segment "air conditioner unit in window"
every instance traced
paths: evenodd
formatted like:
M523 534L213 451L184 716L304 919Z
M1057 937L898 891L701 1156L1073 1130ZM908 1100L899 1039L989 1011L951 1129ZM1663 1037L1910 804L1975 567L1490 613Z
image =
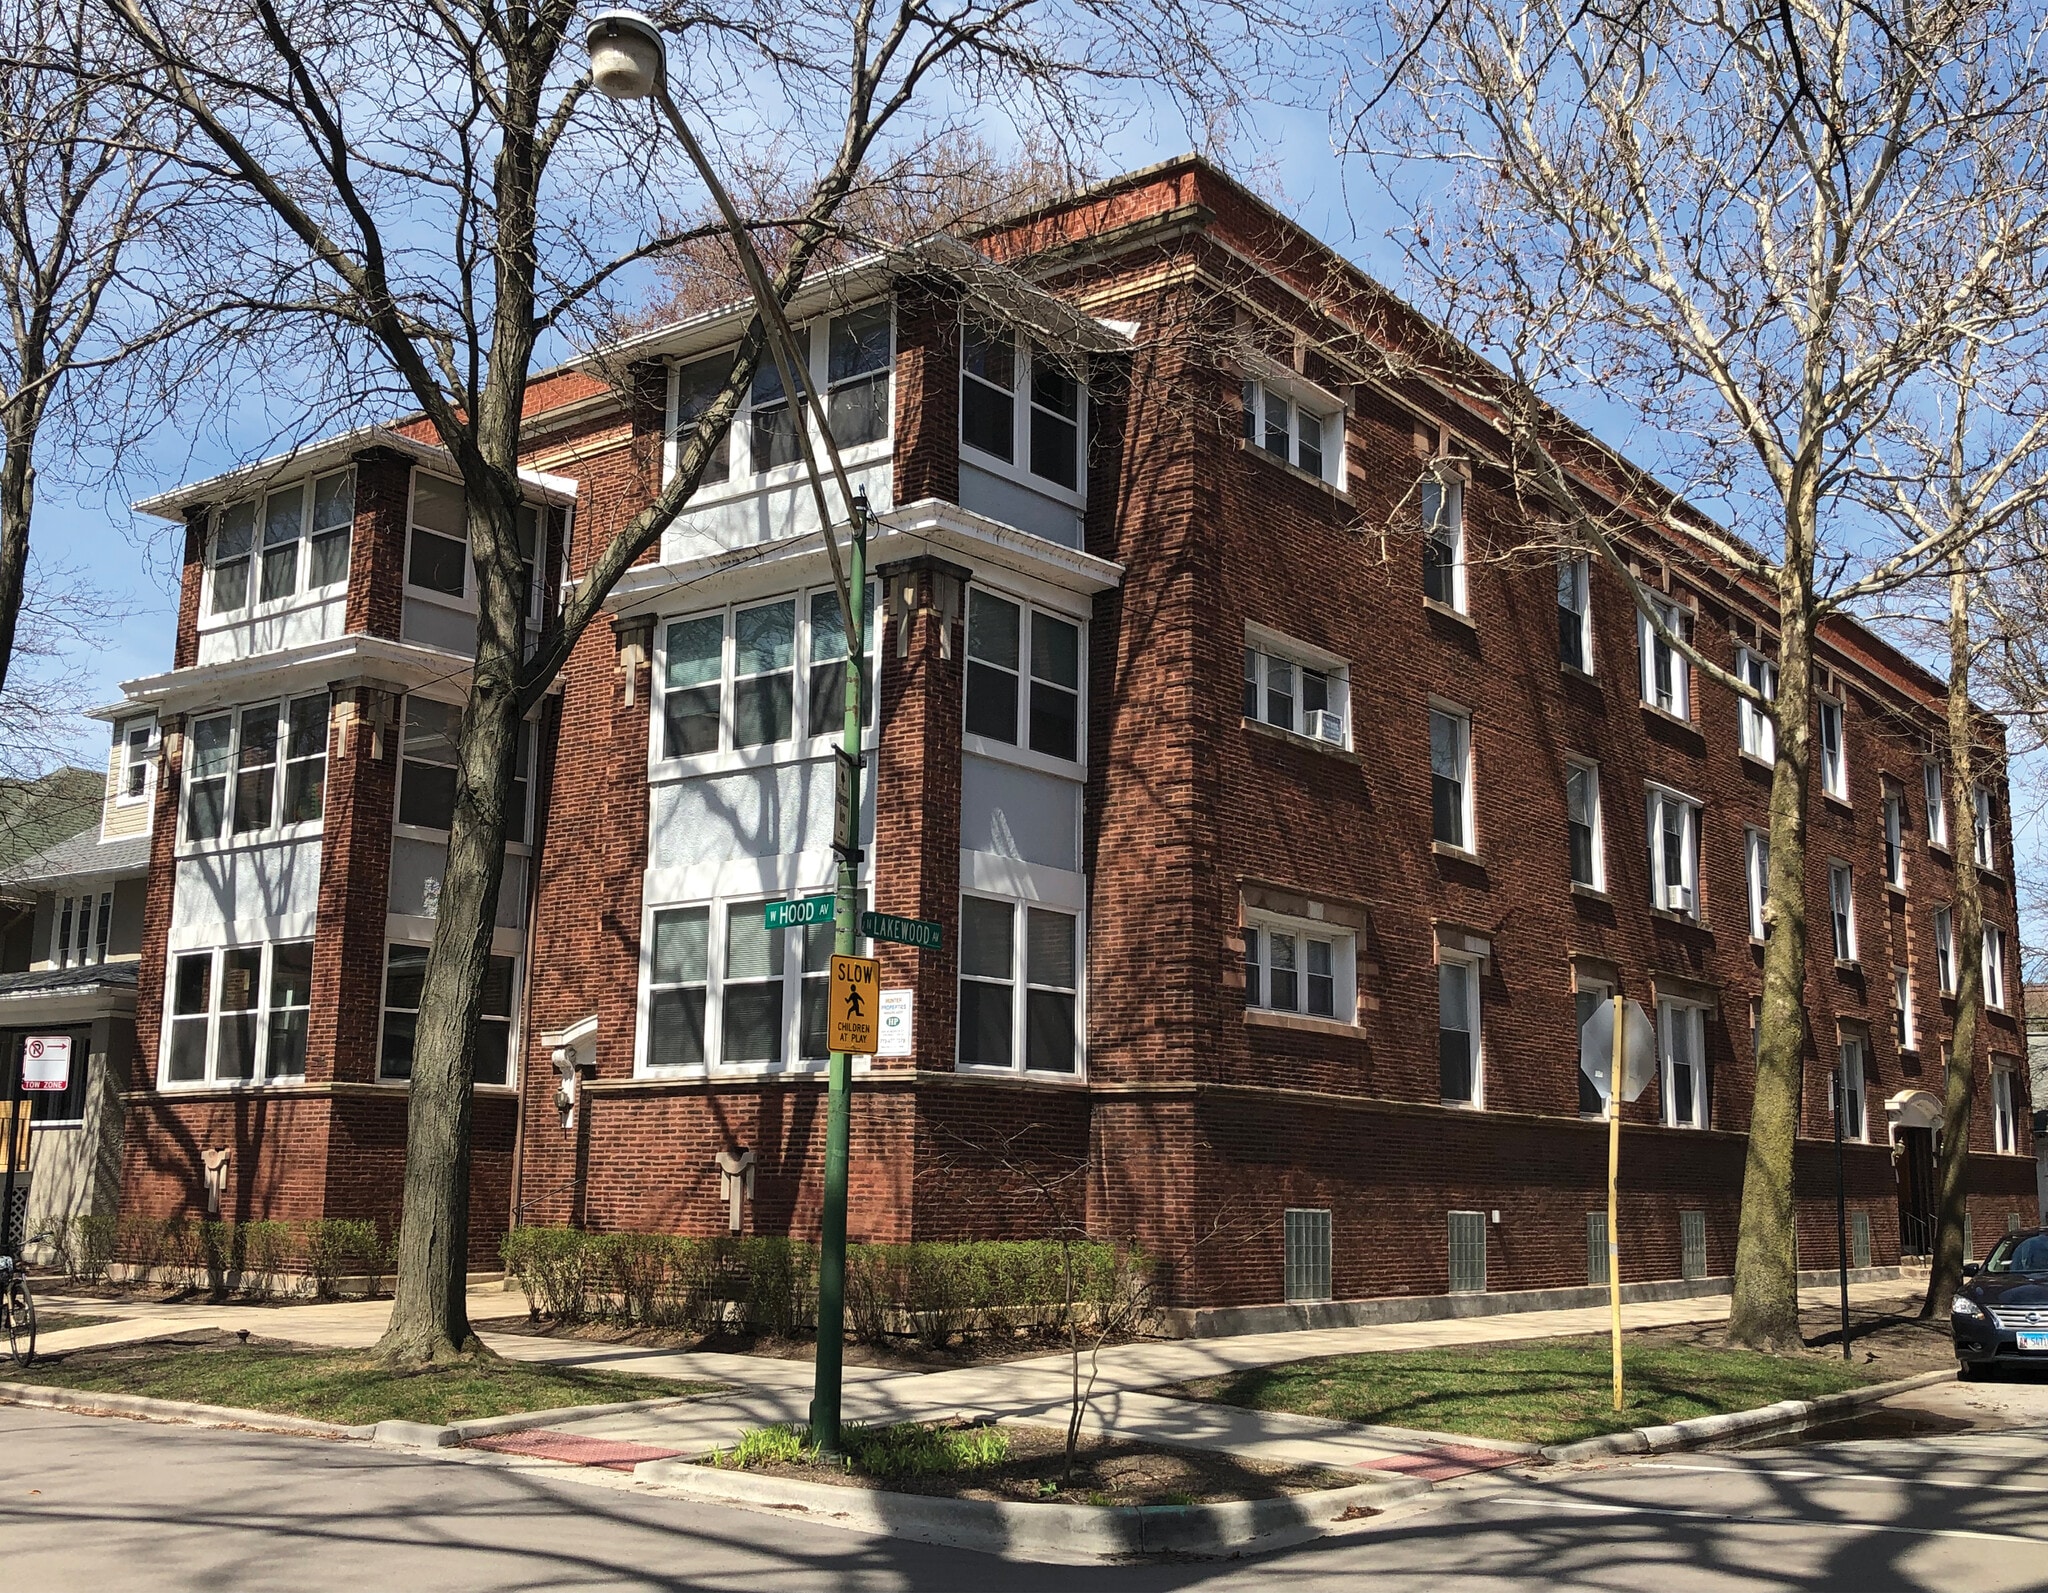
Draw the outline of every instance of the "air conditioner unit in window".
M1328 742L1341 744L1344 737L1344 722L1341 714L1328 710L1310 710L1305 716L1307 733L1310 737Z
M1665 899L1663 905L1667 910L1680 913L1690 913L1692 909L1692 889L1684 884L1670 884L1665 887Z

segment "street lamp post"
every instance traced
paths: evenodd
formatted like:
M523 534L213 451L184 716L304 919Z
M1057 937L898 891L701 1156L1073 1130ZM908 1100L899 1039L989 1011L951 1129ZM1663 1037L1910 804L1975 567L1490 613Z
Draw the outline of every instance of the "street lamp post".
M664 38L650 20L636 12L612 9L594 18L587 35L592 82L613 100L655 99L714 198L748 281L771 357L798 418L798 440L818 506L821 529L840 599L846 644L843 738L839 756L848 766L852 799L838 815L834 950L840 957L854 954L858 936L864 665L868 617L864 591L869 510L865 495L851 490L779 299L773 291L744 223L666 87ZM845 1266L850 1140L851 1053L835 1049L830 1055L814 1391L811 1415L811 1440L828 1455L840 1451ZM820 473L801 412L806 405L815 413L851 523L849 567L842 569Z

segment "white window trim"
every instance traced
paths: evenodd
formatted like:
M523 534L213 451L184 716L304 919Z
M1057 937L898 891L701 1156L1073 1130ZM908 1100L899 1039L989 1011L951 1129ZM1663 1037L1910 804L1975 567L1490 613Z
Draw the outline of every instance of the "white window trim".
M1995 1058L1991 1067L1991 1108L1994 1154L2019 1154L2019 1118L2015 1084L2017 1065L2011 1059Z
M333 694L323 688L282 696L267 704L275 708L279 725L270 823L259 829L236 832L233 826L236 779L244 713L267 705L259 700L187 716L183 733L184 751L179 780L176 851L179 856L213 855L316 838L323 833L327 803L323 770L322 818L291 824L278 822L285 798L289 737L289 704L301 698L326 695L328 702L328 734L323 756L329 764L333 756ZM193 769L193 730L199 722L227 716L231 721L222 835L211 839L193 838L189 831Z
M1998 1011L2006 1011L2005 948L2005 933L2002 927L1986 923L1982 927L1982 942L1984 997L1986 1007Z
M414 585L410 579L413 516L417 479L429 474L467 496L467 486L458 478L415 465L408 475L405 524L401 552L403 597L407 602L417 601L473 618L479 614L475 559L467 539L467 526L463 533L464 555L462 562L464 590L460 597L434 589ZM545 590L550 513L554 506L541 496L523 497L522 506L532 509L537 517L532 585L527 597L525 628L530 634L538 631L541 621L542 594ZM429 530L430 534L454 540L445 533Z
M1835 959L1838 963L1855 964L1859 962L1859 941L1854 886L1853 868L1847 863L1831 859L1828 866L1831 941L1835 940L1834 929L1837 884L1839 880L1843 893L1845 933L1834 947Z
M1417 485L1418 515L1424 511L1423 489L1433 483L1440 489L1451 534L1451 598L1447 600L1428 597L1425 583L1424 602L1447 608L1462 616L1469 616L1468 551L1463 502L1466 484L1460 475L1450 469L1426 474ZM1428 539L1429 526L1425 521L1421 528L1424 542Z
M145 806L153 801L161 752L161 735L157 715L146 714L119 720L115 727L116 744L119 748L118 779L114 804L118 807ZM148 748L140 759L130 756L130 737L134 730L146 726L148 730ZM145 770L141 792L131 795L128 790L130 771L139 766Z
M107 961L107 942L111 939L112 887L102 891L87 890L81 893L60 893L52 896L48 962L53 969L102 965ZM107 902L108 934L106 940L98 937L99 905L103 898ZM86 914L85 926L78 925L75 904L82 904ZM66 909L73 910L67 922ZM82 948L77 944L82 937L85 943Z
M260 598L260 571L263 546L263 507L268 498L293 489L288 482L264 488L251 499L240 495L208 512L207 542L197 632L203 636L252 622L316 608L346 597L352 566L354 529L351 523L351 570L345 570L342 580L318 587L299 585L299 577L310 575L314 481L339 473L355 474L351 464L299 478L297 486L301 496L301 523L293 593L266 601ZM213 611L215 558L220 521L228 509L253 501L256 519L249 562L248 598L240 608L219 614Z
M1775 762L1775 723L1746 697L1738 697L1739 751L1744 755L1765 763ZM1734 673L1751 686L1756 684L1755 675L1761 672L1763 679L1762 690L1767 699L1775 701L1777 695L1779 672L1776 663L1754 648L1740 645L1735 652Z
M1583 994L1597 996L1602 1004L1611 1004L1615 993L1613 982L1582 973L1575 962L1573 969L1574 1016L1576 1017L1576 997ZM1577 1114L1582 1121L1606 1121L1607 1110L1590 1113L1581 1108ZM1579 1036L1575 1031L1573 1057L1577 1057ZM1585 1077L1574 1061L1574 1070L1580 1080Z
M1705 1129L1709 1122L1709 1084L1705 1039L1705 1008L1693 1002L1667 997L1658 1001L1658 1020L1660 1119L1665 1126L1698 1130ZM1679 1020L1689 1025L1695 1048L1691 1066L1694 1073L1693 1112L1690 1120L1680 1121L1676 1115L1674 1027Z
M1691 723L1690 660L1683 651L1664 642L1653 627L1649 618L1638 610L1639 654L1639 693L1643 705L1677 720ZM1682 638L1690 634L1692 611L1674 600L1649 593L1649 601L1656 607L1666 630ZM1660 647L1670 652L1672 673L1672 703L1668 706L1657 702L1654 671L1656 652Z
M1646 827L1648 835L1653 909L1696 922L1703 922L1699 884L1699 845L1704 811L1701 802L1666 785L1646 782ZM1662 806L1676 802L1686 811L1681 850L1681 868L1684 878L1676 882L1667 879L1661 820ZM1668 906L1669 887L1675 883L1686 887L1690 905L1683 908Z
M1901 1036L1900 1048L1903 1053L1918 1053L1917 1015L1914 1001L1911 974L1908 968L1895 966L1893 972L1894 1010L1899 1019L1897 1028Z
M1270 392L1289 404L1288 442L1290 451L1284 462L1291 468L1314 476L1297 462L1300 431L1293 417L1303 409L1316 416L1323 425L1323 470L1315 478L1340 492L1346 490L1346 440L1349 409L1343 399L1304 377L1264 361L1248 362L1244 385L1258 390L1259 404L1253 436L1244 439L1245 446L1270 459L1280 458L1264 447L1265 396Z
M168 1094L243 1091L259 1088L296 1088L306 1084L306 1074L272 1075L269 1070L270 1015L275 1011L312 1009L276 1009L269 1005L276 948L281 944L313 944L315 937L308 935L219 943L207 946L174 946L165 953L165 973L157 1071L157 1087ZM256 1018L255 1073L250 1079L223 1079L212 1076L218 1063L218 1040L221 1015L220 1003L227 952L257 948L261 954L257 972L258 1002L252 1010ZM173 1080L167 1075L174 1036L176 987L175 966L180 957L203 954L209 958L205 1053L207 1076L196 1080ZM377 1042L381 1051L381 1012Z
M1571 881L1583 888L1605 893L1607 886L1605 859L1604 806L1601 793L1599 764L1593 759L1568 756L1564 760L1567 771L1565 788L1566 800L1566 836L1568 850L1571 823L1569 790L1570 772L1574 770L1584 771L1590 776L1592 800L1591 849L1592 877L1590 881ZM1571 860L1567 855L1568 874Z
M1850 802L1847 751L1846 702L1825 694L1817 694L1815 741L1823 794L1845 804ZM1836 732L1834 756L1829 758L1826 730L1831 709Z
M512 1012L509 1026L507 1080L504 1084L473 1083L471 1090L506 1096L518 1095L521 1079L525 984L525 954L503 950L494 944L486 959L503 958L511 962ZM397 945L428 949L430 941L388 932L384 940L377 988L378 1021L372 1057L375 1082L382 1087L409 1090L412 1079L386 1076L383 1072L383 1043L389 1010L387 987L390 948Z
M1007 903L1013 914L1012 959L1010 987L1012 992L1011 1041L1012 1062L1009 1066L960 1060L957 986L969 976L960 971L955 960L956 1016L953 1038L955 1070L963 1074L1003 1078L1022 1077L1073 1085L1086 1084L1088 1063L1087 1026L1088 992L1087 967L1089 923L1086 909L985 888L962 879L960 895ZM1073 918L1075 925L1075 1068L1070 1072L1029 1068L1028 1059L1028 957L1028 910L1037 907Z
M1946 816L1946 790L1944 776L1938 761L1931 759L1922 759L1923 798L1927 807L1926 822L1927 839L1931 846L1946 849L1948 842L1948 830Z
M1267 680L1266 660L1276 658L1295 666L1323 673L1329 681L1329 693L1342 724L1342 735L1336 742L1308 734L1306 728L1277 726L1261 714L1252 722L1323 748L1338 747L1349 751L1353 745L1349 663L1343 657L1248 621L1245 628L1245 650L1261 655L1257 683L1263 709ZM1306 723L1306 712L1297 698L1296 717Z
M1975 781L1972 787L1972 818L1974 857L1979 871L1996 873L1996 849L1995 812L1989 787L1982 781Z
M1561 601L1558 606L1561 612L1574 612L1577 618L1582 663L1574 665L1560 657L1561 666L1589 677L1596 675L1591 587L1591 555L1580 553L1562 555L1559 560L1560 571L1568 567L1577 569L1575 588L1581 604L1575 609L1569 609Z
M684 514L807 480L803 459L758 472L752 468L752 382L747 383L727 432L728 474L724 481L705 484L688 501ZM664 435L661 478L666 485L676 474L682 444L677 432L680 371L700 361L736 352L731 345L678 356L668 362L664 377ZM879 440L840 448L841 461L850 470L892 457L895 445L895 376L900 349L894 299L889 299L890 336L888 428ZM829 411L830 321L872 307L872 303L847 305L806 322L791 322L792 333L810 329L807 377ZM797 406L815 444L822 447L807 401ZM760 360L764 369L774 370L772 357L765 349ZM1056 492L1060 490L1052 482L1042 484Z
M1246 1005L1249 1010L1296 1016L1357 1026L1356 932L1323 920L1291 917L1262 910L1246 910L1242 927L1259 933L1262 988L1254 1000L1248 990ZM1270 970L1269 935L1276 933L1292 936L1297 942L1297 1006L1288 1009L1270 1005ZM1311 939L1330 943L1333 992L1331 1015L1312 1013L1308 1007L1306 944Z
M1010 332L1016 354L1016 379L1012 389L1012 462L974 446L965 436L964 404L955 403L961 410L957 440L962 462L1079 511L1086 509L1089 448L1092 436L1093 416L1085 366L1074 374L1078 386L1076 488L1070 489L1029 469L1032 340L1026 332L994 315L965 314L961 322L963 358L965 321L973 318L990 327L1001 327ZM968 377L960 357L955 360L954 379L956 384Z
M824 584L665 614L655 620L651 651L648 775L655 782L819 760L840 744L844 731L843 707L830 716L825 726L808 725L812 599L836 590ZM797 607L793 640L792 735L784 741L745 748L733 747L735 700L736 613L790 600ZM722 616L719 750L671 758L663 757L668 635L670 626L716 615ZM874 700L863 730L863 753L872 754L877 746L880 720L880 645L885 599L878 583L871 583L871 603L867 626L868 664ZM1084 650L1082 674L1084 697L1087 671ZM1073 767L1059 763L1058 767L1069 774ZM1085 705L1081 731L1085 737Z
M1483 959L1476 955L1450 950L1439 945L1436 966L1456 966L1463 969L1467 983L1468 1007L1472 1023L1470 1034L1472 1082L1471 1099L1463 1100L1439 1096L1440 1105L1465 1110L1480 1111L1486 1109L1486 1058L1482 981ZM1442 1034L1441 1011L1441 996L1439 991L1438 1036Z
M1434 763L1433 728L1429 743L1429 765L1431 780L1432 843L1467 856L1478 856L1476 828L1476 753L1472 717L1468 710L1431 694L1426 702L1431 716L1441 714L1457 721L1461 727L1462 777L1460 796L1463 839L1460 843L1443 842L1434 836Z
M1837 1066L1830 1079L1833 1107L1843 1113L1842 1138L1848 1143L1869 1143L1869 1047L1867 1041L1858 1035L1845 1035L1838 1041ZM1852 1054L1855 1064L1854 1115L1850 1116L1847 1085Z
M1938 986L1942 995L1956 995L1959 987L1959 970L1957 966L1953 910L1949 905L1935 908L1932 916L1935 945Z
M1752 940L1761 943L1766 937L1765 909L1769 892L1768 867L1768 831L1750 825L1744 831L1744 866L1749 935Z
M439 706L453 708L459 714L465 706L463 699L435 690L406 692L391 730L397 746L396 768L392 794L393 833L396 837L444 844L450 839L451 830L402 822L397 817L403 795L406 720L405 705L414 700L430 701ZM532 850L533 821L539 759L539 712L538 708L526 721L531 765L526 772L527 804L522 827L526 840L506 839L505 848L507 856L530 857ZM410 943L401 937L399 943Z
M1906 802L1904 792L1894 783L1887 780L1882 791L1881 806L1883 821L1883 834L1881 842L1886 860L1885 884L1893 889L1904 890L1907 882L1908 868L1905 842L1906 830ZM1895 858L1896 862L1895 873L1891 866Z
M1085 774L1088 764L1090 626L1087 619L992 583L976 580L962 592L961 662L962 752L1069 779ZM979 590L1020 608L1018 684L1018 741L1012 744L964 731L966 707L967 635L974 590ZM1031 618L1036 611L1077 628L1078 675L1076 757L1070 761L1029 747L1030 688L1033 644Z

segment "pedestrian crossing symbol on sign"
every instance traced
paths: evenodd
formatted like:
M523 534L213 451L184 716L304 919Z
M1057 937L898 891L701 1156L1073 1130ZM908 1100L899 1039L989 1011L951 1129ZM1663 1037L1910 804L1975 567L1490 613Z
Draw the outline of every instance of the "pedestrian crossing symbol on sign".
M834 955L831 960L828 1036L828 1049L854 1054L873 1055L878 1041L879 977L876 959Z

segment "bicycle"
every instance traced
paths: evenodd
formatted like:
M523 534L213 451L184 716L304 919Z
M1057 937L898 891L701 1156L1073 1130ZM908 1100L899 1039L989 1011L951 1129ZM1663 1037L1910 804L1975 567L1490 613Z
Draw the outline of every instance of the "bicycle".
M23 1367L33 1363L36 1337L36 1316L33 1298L27 1279L17 1257L0 1253L0 1326L4 1326L12 1360Z

